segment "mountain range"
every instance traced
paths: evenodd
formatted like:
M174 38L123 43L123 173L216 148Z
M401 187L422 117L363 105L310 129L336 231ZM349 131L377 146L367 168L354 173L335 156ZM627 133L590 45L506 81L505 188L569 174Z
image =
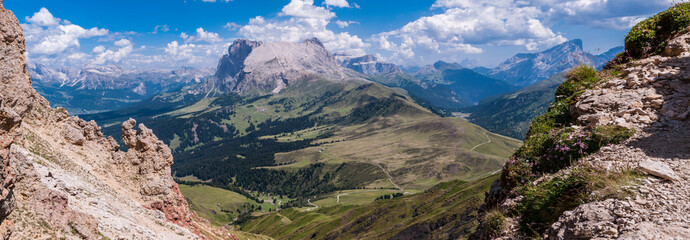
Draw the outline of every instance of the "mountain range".
M39 64L31 64L27 66L31 75L34 87L41 95L46 97L56 107L63 107L73 113L82 114L114 110L130 104L142 101L160 93L180 90L183 86L199 83L212 74L214 70L210 68L205 69L185 68L177 70L126 70L116 65L94 66L86 66L79 69L75 68L63 68L57 69Z
M534 84L553 75L567 70L575 66L581 65L596 66L602 66L613 58L617 54L623 51L623 47L615 47L599 55L594 55L583 50L582 40L578 39L574 39L539 53L520 53L508 59L489 71L487 75L493 78L503 80L512 85L523 87Z

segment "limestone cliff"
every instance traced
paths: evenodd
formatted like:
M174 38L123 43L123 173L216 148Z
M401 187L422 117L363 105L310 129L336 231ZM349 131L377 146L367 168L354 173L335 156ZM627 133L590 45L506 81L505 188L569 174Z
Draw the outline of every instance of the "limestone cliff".
M321 78L333 81L360 80L365 81L360 74L352 70L339 66L336 59L323 45L318 39L308 39L301 43L275 42L264 42L241 39L235 40L226 53L220 60L216 74L210 79L203 83L199 91L206 93L221 92L219 93L234 92L245 94L274 94L303 80L309 80Z
M50 238L85 239L178 239L235 238L232 234L212 227L190 211L185 200L171 176L170 167L173 161L170 149L142 124L135 129L136 122L131 119L122 124L123 139L129 150L124 152L112 137L105 138L95 122L88 122L68 114L66 110L50 108L47 101L32 89L24 55L25 49L22 30L15 16L3 7L0 1L0 112L0 222L0 238L21 239L46 239Z

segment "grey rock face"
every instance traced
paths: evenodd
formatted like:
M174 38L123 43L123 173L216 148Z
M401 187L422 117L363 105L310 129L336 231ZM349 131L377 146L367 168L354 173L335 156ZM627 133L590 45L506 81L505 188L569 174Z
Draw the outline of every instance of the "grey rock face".
M218 86L219 90L226 92L232 90L238 83L231 80L237 79L239 74L244 67L244 61L255 48L261 46L262 42L243 39L239 39L234 41L228 50L228 54L224 55L219 62L217 70L214 76L218 81L219 79Z

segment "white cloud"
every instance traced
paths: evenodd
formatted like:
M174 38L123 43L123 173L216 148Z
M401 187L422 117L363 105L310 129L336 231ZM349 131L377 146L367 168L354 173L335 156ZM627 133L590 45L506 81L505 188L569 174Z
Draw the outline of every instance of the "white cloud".
M676 1L672 0L657 0L653 1L645 0L533 0L527 1L505 0L496 0L489 3L498 6L511 7L534 7L540 10L541 16L548 25L563 21L573 24L615 29L627 29L633 26L640 21L654 14L671 6ZM474 8L482 6L482 2L474 0L437 0L432 6L432 8Z
M303 18L323 19L327 20L335 17L335 13L332 12L322 7L314 6L314 0L292 0L288 5L284 6L281 13L278 14L281 16L289 16Z
M180 34L180 37L184 39L186 43L191 42L203 42L214 43L222 41L223 39L216 33L206 31L202 28L200 27L196 29L196 35L190 36L184 32Z
M353 21L345 21L337 20L335 23L341 28L345 28L349 26L351 24L359 24L359 22Z
M60 23L60 19L59 18L55 18L46 8L41 8L38 13L37 11L32 17L27 17L25 18L27 22L40 26L54 26L59 24Z
M232 22L228 22L228 24L227 22L225 26L224 24L224 28L230 31L234 31L240 29L242 26L236 23Z
M242 27L239 31L239 35L252 39L267 41L274 41L297 42L310 38L315 37L321 40L324 44L326 48L332 51L344 51L359 54L365 53L363 49L368 46L358 36L349 34L347 32L335 33L326 27L335 16L336 14L323 7L313 6L314 0L292 0L290 3L283 7L282 12L278 14L282 18L267 20L260 16L250 19L249 24Z
M444 54L478 54L484 51L478 46L487 44L524 46L528 50L535 50L542 46L549 46L567 41L564 37L554 32L540 21L542 13L537 7L525 6L511 0L481 1L475 0L440 0L433 4L431 8L443 8L445 12L434 15L420 18L407 24L401 28L393 31L381 33L373 37L371 41L376 41L382 49L393 51L393 58L409 58L427 56L432 57Z
M204 65L208 66L218 61L221 55L225 53L230 43L204 44L194 44L190 43L186 44L181 44L176 41L171 41L164 49L164 55L160 56L155 56L156 61L164 61L168 66L175 65L181 66L182 65Z
M671 6L678 1L670 0L659 0L655 1L643 0L571 0L565 1L541 0L532 4L543 10L546 14L546 20L553 22L563 21L572 24L584 25L603 28L617 29L621 30L630 28L639 22L654 14Z
M202 0L202 2L209 2L214 3L218 1L216 0ZM217 2L225 2L227 3L233 1L231 0L220 0Z
M115 50L106 50L98 53L92 63L98 65L108 63L120 63L124 59L128 57L133 50L133 46L132 42L126 39L122 39L115 42L114 41L114 45L120 47ZM97 49L100 50L102 49Z
M106 48L104 46L100 45L97 46L92 49L92 53L96 53L96 54L100 53L105 52Z
M131 41L126 39L122 39L120 40L119 40L115 42L114 43L115 46L119 46L121 47L125 46L132 45Z
M163 32L168 32L170 29L171 28L167 25L158 25L154 27L154 31L151 33L156 34L157 34L157 33L162 31Z
M349 2L348 4L347 0L325 0L324 3L325 5L330 6L345 8L346 8L350 7Z
M39 43L30 48L30 54L42 54L49 55L62 53L69 48L74 47L80 47L79 39L85 38L89 38L97 36L103 36L108 33L108 29L100 29L95 27L90 29L85 29L77 25L69 24L71 25L59 25L55 27L51 27L48 29L43 31L34 29L36 31L29 31L33 33L38 33L38 36L32 36L31 39L41 38Z
M95 27L87 29L55 17L46 9L42 9L29 17L23 18L27 21L22 24L26 40L28 61L32 63L39 63L55 67L74 67L79 68L88 64L116 64L128 68L175 68L185 66L206 67L215 65L219 58L226 51L229 44L216 33L206 31L199 27L193 35L180 34L187 41L183 44L176 41L162 46L135 46L132 39L136 39L139 34L134 32L118 32L112 33L105 29ZM159 25L154 28L154 32L171 30L167 25ZM80 49L82 44L87 45L94 42L98 44L88 49ZM84 40L89 41L84 44Z
M80 45L80 39L104 36L108 34L108 30L95 27L89 29L73 24L66 20L62 20L53 16L46 8L42 8L30 17L24 18L28 23L21 24L24 32L27 48L27 55L31 58L43 55L48 55L54 57L61 57L59 55L64 53L68 55L77 52ZM67 58L67 56L62 56L62 58Z
M176 60L186 60L191 61L194 57L193 53L192 55L192 49L196 46L193 44L186 44L180 45L177 41L173 41L173 42L168 43L166 48L164 49L165 53L172 57Z

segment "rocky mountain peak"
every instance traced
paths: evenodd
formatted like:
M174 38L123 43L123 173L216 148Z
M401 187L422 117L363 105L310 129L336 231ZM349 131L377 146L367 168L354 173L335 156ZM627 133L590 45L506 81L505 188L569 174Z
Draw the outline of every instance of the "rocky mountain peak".
M490 77L503 80L511 84L522 87L530 85L546 79L553 75L567 70L575 66L586 65L597 67L603 66L610 58L611 52L621 48L615 48L602 55L594 55L583 50L583 44L581 39L575 39L552 47L544 51L536 53L520 53L508 59L491 70L488 74Z
M335 58L323 45L318 39L308 39L301 43L275 42L261 42L239 39L230 46L229 52L220 59L217 71L214 77L203 84L200 90L207 93L215 92L264 93L278 93L283 89L299 81L318 76L324 79L334 81L341 81L351 79L360 79L357 74L339 66Z
M317 38L313 37L315 38L306 39L305 38L304 43L309 43L317 45L325 49L325 47L321 41Z
M228 50L228 54L224 55L219 62L219 63L215 77L219 79L223 79L236 76L244 67L244 61L254 49L260 46L263 43L259 41L253 41L245 39L236 39L233 43Z
M443 61L438 61L433 64L433 67L438 70L455 69L463 69L464 67L458 63L450 63Z

